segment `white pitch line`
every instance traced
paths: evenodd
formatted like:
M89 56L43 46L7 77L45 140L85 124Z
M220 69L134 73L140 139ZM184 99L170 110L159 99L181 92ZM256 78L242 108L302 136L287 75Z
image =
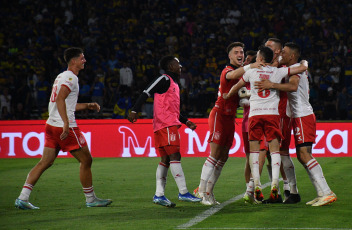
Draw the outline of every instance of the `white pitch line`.
M231 198L231 199L224 202L219 205L214 206L200 214L195 217L188 222L184 224L177 226L176 229L186 229L191 227L195 225L209 217L213 215L217 212L219 211L226 206L235 202L240 199L244 196L244 193ZM271 182L267 182L266 184L262 185L262 189L266 188L267 186L271 185Z
M295 230L351 230L351 228L283 228L279 227L281 228L186 228L189 229L194 229L203 230L207 229L214 230L249 230L276 230L280 229Z

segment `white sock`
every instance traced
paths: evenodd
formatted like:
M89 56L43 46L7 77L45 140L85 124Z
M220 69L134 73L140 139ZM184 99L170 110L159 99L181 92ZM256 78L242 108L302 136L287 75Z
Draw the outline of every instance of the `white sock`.
M24 201L28 201L29 199L29 197L34 186L30 184L26 183L25 183L23 187L19 197L17 198Z
M88 203L92 203L95 199L96 197L95 195L93 186L87 188L83 188L84 194L86 198L86 202Z
M181 162L179 161L170 161L170 166L171 172L175 180L179 190L179 193L184 194L188 192L188 190L186 184L185 178L181 164Z
M164 196L165 188L166 183L167 179L168 170L169 166L161 162L159 162L156 173L156 190L155 195L158 196Z
M305 170L306 170L309 177L317 193L317 196L321 197L322 195L323 197L323 193L322 191L318 185L316 181L312 176L306 165L304 165Z
M246 193L249 195L252 195L253 197L254 191L254 182L253 178L250 178L250 179L249 183L245 184L247 185Z
M288 180L283 180L283 189L286 190L290 191L290 188Z
M220 176L222 170L225 163L219 160L216 165L214 170L208 181L206 191L208 193L213 193L213 190L215 185L217 181Z
M259 167L259 151L251 151L250 154L249 158L249 162L251 170L252 176L253 176L254 184L255 187L260 186L261 186L260 180Z
M319 187L320 187L321 191L322 191L323 195L327 195L331 193L331 190L328 185L323 174L323 173L322 169L320 165L316 160L315 158L314 158L310 160L306 165L309 171Z
M214 158L210 156L206 159L206 160L203 166L201 174L201 178L199 186L199 193L205 193L206 191L207 183L209 179L213 173L215 166L217 162L218 161Z
M289 183L289 187L290 193L294 194L298 194L297 182L295 172L295 168L292 160L290 156L288 155L281 155L281 159L285 173ZM284 186L284 190L286 190L285 188Z
M271 159L272 175L272 186L276 186L279 187L279 178L280 174L281 158L280 154L277 150L277 152L273 152L269 155L271 155Z

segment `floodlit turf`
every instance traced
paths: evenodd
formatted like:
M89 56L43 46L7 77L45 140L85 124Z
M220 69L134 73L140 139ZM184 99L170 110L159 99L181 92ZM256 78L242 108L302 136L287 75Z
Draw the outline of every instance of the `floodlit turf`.
M338 201L326 207L314 207L306 206L305 202L315 198L315 192L303 167L294 159L298 181L298 186L302 199L300 203L292 205L277 204L273 205L246 205L240 200L223 207L213 214L199 222L198 216L210 209L210 207L182 202L177 200L178 191L170 171L165 195L172 201L176 203L176 208L167 208L152 204L152 200L155 190L155 173L159 158L95 158L93 164L93 175L95 191L98 197L113 199L112 206L104 208L86 208L84 196L79 181L79 165L75 159L57 159L53 166L46 171L33 190L30 200L34 205L39 206L41 210L31 210L27 211L15 209L14 202L19 194L27 174L39 159L0 159L0 229L175 229L189 223L189 229L293 229L347 229L352 228L352 197L350 193L352 189L352 176L350 172L352 165L352 158L316 158L322 166L326 178L331 188L338 196ZM244 158L230 158L226 165L215 189L215 194L218 201L222 203L246 191L243 175ZM202 166L206 158L182 158L182 164L186 177L188 189L192 191L198 185ZM266 170L262 177L262 184L268 181ZM263 190L264 196L269 197L269 187Z

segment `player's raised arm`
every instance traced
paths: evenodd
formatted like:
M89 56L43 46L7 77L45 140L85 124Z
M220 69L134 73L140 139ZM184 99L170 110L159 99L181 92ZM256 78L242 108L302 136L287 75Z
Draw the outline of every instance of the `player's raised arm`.
M222 95L224 99L227 99L238 93L239 90L244 86L245 86L245 81L244 83L243 79L240 79L238 83L236 85L232 86L232 88L230 90L227 94L225 93Z

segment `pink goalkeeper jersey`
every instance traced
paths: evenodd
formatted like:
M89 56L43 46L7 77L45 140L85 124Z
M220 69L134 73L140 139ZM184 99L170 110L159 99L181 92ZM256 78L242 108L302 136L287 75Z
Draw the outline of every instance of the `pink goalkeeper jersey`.
M153 128L155 132L163 128L178 125L179 127L182 123L179 121L180 109L180 96L179 87L177 83L175 83L171 77L165 74L163 75L166 76L170 79L170 86L167 92L161 94L155 93L154 96L154 109Z
M249 117L257 115L279 115L278 108L280 98L279 97L279 92L274 89L269 90L265 90L259 93L258 94L258 89L255 88L254 83L263 79L267 79L275 83L280 83L282 79L289 74L290 68L284 67L279 68L268 66L266 66L261 69L251 69L246 72L245 73L242 78L246 83L250 82L251 93L250 102L250 108Z
M288 97L291 114L292 119L293 118L304 117L313 114L313 109L309 102L309 83L307 71L302 72L304 73L298 74L299 78L300 78L298 88L296 92L288 92ZM295 67L300 65L299 64L298 62L290 67Z
M78 127L75 118L75 112L79 91L78 77L71 71L65 71L58 75L54 82L51 94L49 105L49 117L47 121L47 124L57 127L63 127L64 124L60 115L58 111L56 102L56 98L61 88L62 87L66 87L70 92L65 101L66 105L66 110L69 121L69 127Z

